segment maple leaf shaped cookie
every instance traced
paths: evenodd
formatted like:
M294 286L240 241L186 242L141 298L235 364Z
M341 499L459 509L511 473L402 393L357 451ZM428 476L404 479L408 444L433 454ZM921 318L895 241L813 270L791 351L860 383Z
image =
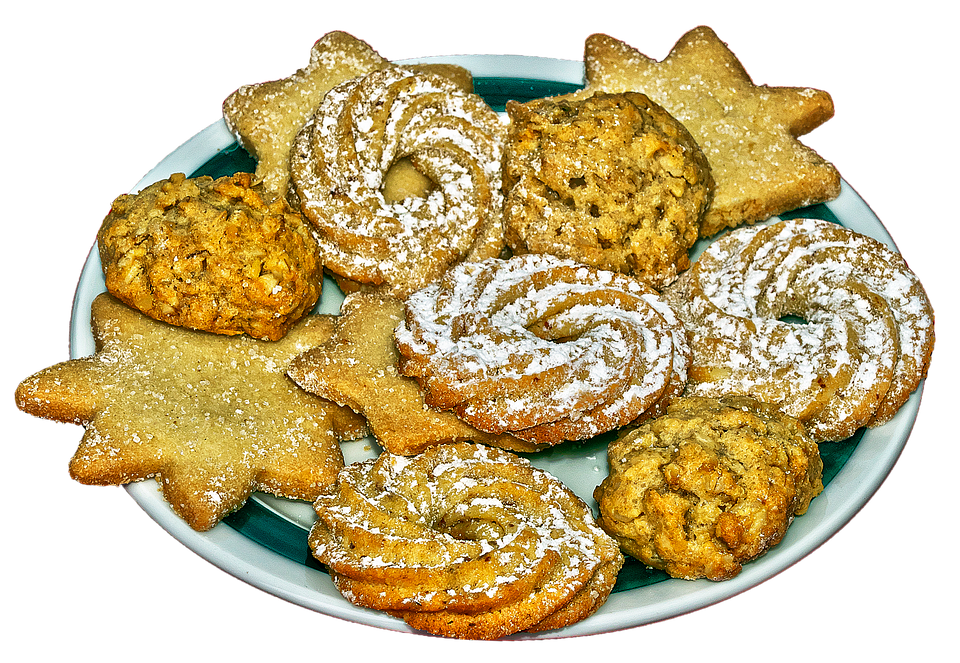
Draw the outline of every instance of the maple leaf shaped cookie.
M839 194L840 176L833 166L797 139L831 118L835 109L830 95L819 89L755 85L738 59L712 29L702 26L685 33L663 61L655 61L623 42L602 33L589 36L585 44L586 86L578 95L606 92L638 91L648 96L684 124L706 155L716 182L715 197L702 222L701 236L710 236L727 227L763 220L786 211L835 198Z
M344 462L337 439L363 435L364 428L357 416L298 388L283 372L292 358L331 337L330 319L326 316L308 316L295 325L283 340L270 343L243 336L230 337L189 330L152 320L104 293L92 303L92 326L97 351L89 357L69 360L40 371L22 382L16 392L16 403L24 412L45 418L84 425L86 430L69 466L72 477L85 484L116 485L156 477L171 508L198 532L212 528L223 516L240 507L253 491L264 491L283 497L312 500L335 479Z
M415 455L436 444L471 441L520 452L537 451L544 447L505 434L497 435L477 430L451 413L428 407L417 380L398 374L397 365L399 356L394 339L394 331L403 318L405 305L398 298L376 293L358 293L347 296L333 336L327 343L308 350L290 362L287 374L304 389L354 410L364 416L373 435L385 450L400 455Z

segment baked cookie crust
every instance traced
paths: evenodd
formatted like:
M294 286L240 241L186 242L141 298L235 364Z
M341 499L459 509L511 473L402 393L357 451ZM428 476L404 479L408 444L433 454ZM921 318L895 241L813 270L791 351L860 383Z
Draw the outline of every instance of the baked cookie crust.
M555 98L507 104L512 126L504 157L505 217L507 243L514 253L548 253L600 268L629 274L658 289L675 279L678 273L689 266L688 251L698 237L702 217L712 198L714 185L707 159L684 126L644 95L632 91L618 94L599 93L582 100Z
M303 218L282 199L266 200L250 174L242 173L213 180L209 177L188 178L180 172L135 194L118 196L98 233L98 247L107 290L120 300L155 319L183 327L227 335L244 333L262 340L278 340L315 305L321 293L322 273L317 244Z

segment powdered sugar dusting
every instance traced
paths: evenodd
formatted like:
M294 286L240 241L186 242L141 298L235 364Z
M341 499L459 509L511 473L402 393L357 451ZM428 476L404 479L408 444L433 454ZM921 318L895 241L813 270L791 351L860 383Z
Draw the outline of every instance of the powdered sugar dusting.
M675 379L684 380L687 362L686 343L678 321L656 294L632 278L546 255L526 255L507 260L494 259L457 266L440 281L412 294L407 301L407 317L394 334L404 361L400 370L421 380L434 406L457 408L457 413L476 427L498 433L508 430L519 437L544 433L522 431L536 426L553 425L553 434L572 436L574 427L580 429L579 437L589 437L634 419L659 398Z
M703 395L744 392L766 401L780 403L786 412L803 420L817 440L843 439L862 425L883 423L898 409L925 372L933 342L932 311L921 286L900 256L873 239L823 220L797 219L736 230L715 241L684 276L664 293L689 330L694 354L690 392Z
M318 520L309 537L312 550L334 573L334 579L349 601L382 609L405 609L427 612L440 610L473 613L517 602L530 603L531 625L566 604L577 593L589 587L601 603L609 588L592 586L600 569L619 568L623 561L616 542L598 527L588 506L553 477L513 454L480 445L464 443L433 447L417 457L405 458L385 452L376 458L351 465L342 471L336 489L315 502Z
M502 245L500 162L506 130L496 113L478 96L464 92L446 78L390 67L345 82L332 89L295 139L291 161L292 177L305 214L318 228L323 263L334 271L363 283L386 284L401 296L437 277L451 264L460 261L477 248L492 256ZM386 172L400 158L409 158L436 186L426 197L388 203L382 192Z

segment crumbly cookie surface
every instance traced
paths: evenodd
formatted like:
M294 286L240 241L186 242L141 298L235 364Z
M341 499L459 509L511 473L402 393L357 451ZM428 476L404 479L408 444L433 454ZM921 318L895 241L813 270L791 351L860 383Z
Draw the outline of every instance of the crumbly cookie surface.
M626 92L617 94L599 93L582 100L558 98L506 104L512 123L504 157L505 217L507 243L515 253L550 253L599 268L628 273L659 289L690 265L687 252L699 236L700 221L712 198L713 181L706 158L692 137L681 124L643 94Z
M281 199L264 201L261 188L252 184L251 174L242 173L214 180L209 177L187 178L181 173L153 184L137 194L118 196L99 230L97 241L107 289L114 296L151 317L175 325L227 335L245 333L259 339L276 340L313 307L321 294L322 272L317 246L306 222Z
M158 322L143 315L104 293L94 300L91 313L97 352L89 357L70 360L41 371L20 383L15 396L20 409L39 417L83 425L86 430L70 464L70 474L83 484L118 485L155 477L172 509L195 530L208 530L229 513L239 508L253 491L264 491L283 497L312 500L335 479L343 461L338 441L338 415L346 415L349 429L358 423L334 404L300 390L283 373L288 362L307 347L328 340L330 329L317 315L301 320L280 342L263 342L244 336L229 337L198 332Z
M643 92L685 125L706 155L716 182L716 193L701 225L701 236L711 236L725 228L762 220L786 211L837 197L841 179L835 167L797 139L833 117L834 105L828 92L810 88L755 85L741 63L710 27L700 26L683 35L663 61L656 61L621 41L601 33L589 36L585 45L586 86L583 93L634 91Z
M686 397L674 401L663 416L651 420L611 442L608 451L610 474L593 493L600 507L600 525L616 538L625 552L647 564L680 578L722 580L737 576L745 562L756 558L781 541L795 515L805 514L811 500L822 491L822 463L817 445L806 436L801 425L772 406L748 397L728 396L717 399Z

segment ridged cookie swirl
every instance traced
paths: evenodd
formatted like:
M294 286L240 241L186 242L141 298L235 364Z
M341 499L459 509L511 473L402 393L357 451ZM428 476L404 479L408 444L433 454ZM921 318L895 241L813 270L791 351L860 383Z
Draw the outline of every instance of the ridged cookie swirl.
M415 458L383 453L379 458L349 465L340 474L336 485L314 502L318 518L308 538L313 554L328 567L337 589L351 602L400 616L415 628L450 637L491 640L520 631L540 631L563 627L588 617L607 599L624 560L615 541L598 527L588 506L559 481L512 453L467 442L433 447Z
M794 219L769 225L735 230L713 242L694 265L662 293L688 329L693 356L687 393L711 397L740 392L781 406L785 413L802 421L816 441L845 439L860 427L881 425L893 417L926 374L934 343L934 315L924 289L901 256L878 241L838 225L817 219Z
M496 433L509 432L518 438L542 444L588 438L656 412L683 390L690 355L681 324L656 292L630 277L548 255L528 255L457 265L438 282L408 297L404 321L395 332L402 374L417 378L429 406L451 410L478 429Z
M291 156L291 176L304 214L317 228L323 264L335 273L360 283L378 286L400 298L432 281L455 262L497 255L504 245L500 165L506 128L497 115L478 95L470 94L442 76L392 66L346 82L332 89L295 139ZM426 197L415 196L388 202L382 191L387 171L402 159L410 162L433 183Z

